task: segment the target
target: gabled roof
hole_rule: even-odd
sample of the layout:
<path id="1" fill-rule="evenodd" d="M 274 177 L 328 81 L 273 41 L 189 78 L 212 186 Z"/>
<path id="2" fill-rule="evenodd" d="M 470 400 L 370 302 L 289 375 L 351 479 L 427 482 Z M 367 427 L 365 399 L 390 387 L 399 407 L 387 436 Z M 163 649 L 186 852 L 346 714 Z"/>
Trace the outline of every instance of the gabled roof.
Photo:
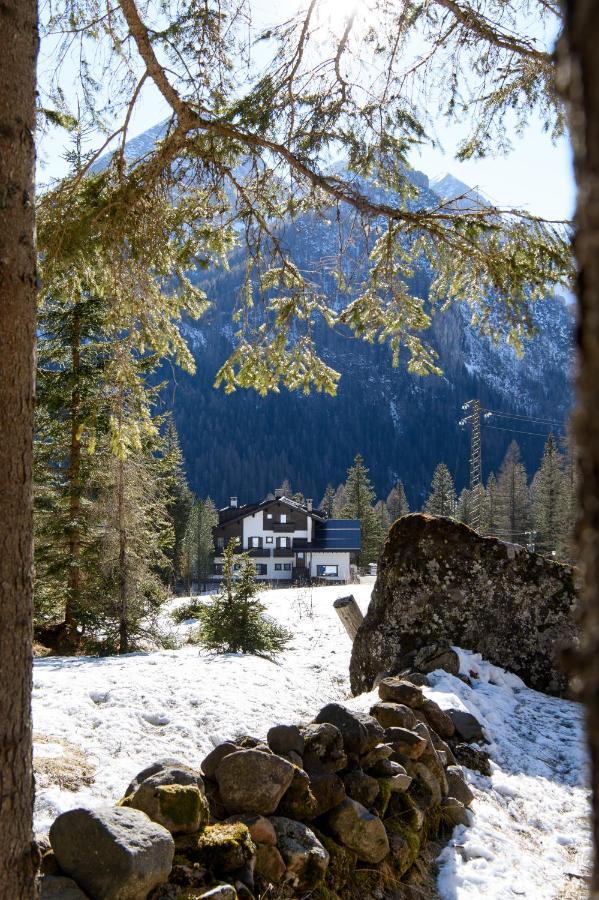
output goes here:
<path id="1" fill-rule="evenodd" d="M 283 504 L 291 508 L 313 517 L 314 520 L 326 520 L 325 514 L 320 510 L 316 509 L 308 510 L 307 506 L 291 499 L 286 497 L 279 497 L 262 500 L 263 502 L 247 504 L 235 507 L 230 506 L 224 507 L 218 510 L 219 518 L 219 524 L 223 524 L 234 519 L 244 518 L 254 514 L 258 511 L 263 510 L 275 504 Z"/>

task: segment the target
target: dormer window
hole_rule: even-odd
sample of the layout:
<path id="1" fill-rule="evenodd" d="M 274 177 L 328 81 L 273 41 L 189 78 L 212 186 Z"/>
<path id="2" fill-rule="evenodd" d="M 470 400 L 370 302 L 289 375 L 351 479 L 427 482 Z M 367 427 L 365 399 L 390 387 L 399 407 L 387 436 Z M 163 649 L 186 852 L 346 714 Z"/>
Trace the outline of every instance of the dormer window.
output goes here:
<path id="1" fill-rule="evenodd" d="M 286 524 L 287 522 L 287 515 L 285 514 L 280 514 L 280 523 L 282 524 Z"/>

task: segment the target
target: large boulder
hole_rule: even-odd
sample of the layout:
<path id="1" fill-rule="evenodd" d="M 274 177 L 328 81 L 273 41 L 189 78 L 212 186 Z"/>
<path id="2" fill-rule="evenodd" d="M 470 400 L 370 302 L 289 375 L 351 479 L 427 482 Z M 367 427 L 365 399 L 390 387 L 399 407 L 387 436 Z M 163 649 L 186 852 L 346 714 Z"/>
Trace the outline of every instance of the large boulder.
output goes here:
<path id="1" fill-rule="evenodd" d="M 566 693 L 568 682 L 557 661 L 561 649 L 576 643 L 575 609 L 577 602 L 573 569 L 492 538 L 484 538 L 463 524 L 447 519 L 414 514 L 399 518 L 391 528 L 378 565 L 378 575 L 368 612 L 354 639 L 350 670 L 352 691 L 357 694 L 371 689 L 378 674 L 399 672 L 406 656 L 432 644 L 447 642 L 481 653 L 487 660 L 519 675 L 528 685 L 545 692 Z M 380 694 L 382 699 L 409 704 L 404 697 Z"/>
<path id="2" fill-rule="evenodd" d="M 164 827 L 151 821 L 142 811 L 118 807 L 103 807 L 92 810 L 77 808 L 61 814 L 53 823 L 50 830 L 50 841 L 62 872 L 73 879 L 92 900 L 144 900 L 152 889 L 166 881 L 171 871 L 175 848 L 172 836 Z"/>
<path id="3" fill-rule="evenodd" d="M 314 720 L 315 724 L 329 723 L 337 727 L 342 736 L 345 752 L 357 755 L 363 755 L 380 743 L 383 737 L 384 730 L 376 719 L 366 714 L 352 711 L 340 704 L 330 703 L 320 710 Z"/>

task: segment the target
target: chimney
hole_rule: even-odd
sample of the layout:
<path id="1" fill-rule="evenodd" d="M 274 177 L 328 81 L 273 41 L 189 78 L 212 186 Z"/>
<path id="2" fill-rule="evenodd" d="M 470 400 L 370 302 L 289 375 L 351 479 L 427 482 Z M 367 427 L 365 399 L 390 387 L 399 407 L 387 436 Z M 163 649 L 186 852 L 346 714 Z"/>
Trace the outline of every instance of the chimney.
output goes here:
<path id="1" fill-rule="evenodd" d="M 238 500 L 237 496 L 231 496 L 230 499 L 230 507 L 235 508 L 239 507 L 238 506 Z"/>
<path id="2" fill-rule="evenodd" d="M 275 491 L 275 499 L 280 499 L 284 496 L 284 492 L 283 488 L 277 488 Z"/>
<path id="3" fill-rule="evenodd" d="M 307 498 L 306 501 L 306 507 L 308 512 L 311 512 L 313 509 L 313 502 L 312 498 Z"/>

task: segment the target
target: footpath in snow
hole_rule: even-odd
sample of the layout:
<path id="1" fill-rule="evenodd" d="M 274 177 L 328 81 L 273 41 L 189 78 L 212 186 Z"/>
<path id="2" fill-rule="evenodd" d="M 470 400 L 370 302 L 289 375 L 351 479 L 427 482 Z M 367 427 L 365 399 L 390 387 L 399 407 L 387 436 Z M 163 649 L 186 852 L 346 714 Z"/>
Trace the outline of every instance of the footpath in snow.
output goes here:
<path id="1" fill-rule="evenodd" d="M 43 833 L 60 812 L 79 805 L 91 806 L 118 799 L 133 776 L 151 761 L 171 756 L 196 767 L 215 744 L 242 732 L 264 737 L 271 724 L 310 720 L 325 703 L 337 700 L 365 710 L 374 702 L 374 693 L 351 699 L 348 676 L 351 644 L 331 605 L 340 592 L 339 587 L 271 590 L 261 595 L 270 615 L 294 632 L 290 647 L 274 662 L 238 654 L 214 656 L 201 653 L 195 645 L 183 644 L 180 649 L 106 658 L 45 658 L 34 664 L 34 756 L 37 774 L 36 829 Z M 445 672 L 434 673 L 427 693 L 442 706 L 468 709 L 483 723 L 489 740 L 493 774 L 488 778 L 465 769 L 476 796 L 470 828 L 458 827 L 440 857 L 438 887 L 442 900 L 503 900 L 509 898 L 583 898 L 589 865 L 588 797 L 581 706 L 527 689 L 518 678 L 482 661 L 478 656 L 460 651 L 463 673 L 476 673 L 472 688 Z M 371 584 L 351 587 L 363 611 L 368 606 Z M 171 627 L 184 642 L 192 623 Z"/>

